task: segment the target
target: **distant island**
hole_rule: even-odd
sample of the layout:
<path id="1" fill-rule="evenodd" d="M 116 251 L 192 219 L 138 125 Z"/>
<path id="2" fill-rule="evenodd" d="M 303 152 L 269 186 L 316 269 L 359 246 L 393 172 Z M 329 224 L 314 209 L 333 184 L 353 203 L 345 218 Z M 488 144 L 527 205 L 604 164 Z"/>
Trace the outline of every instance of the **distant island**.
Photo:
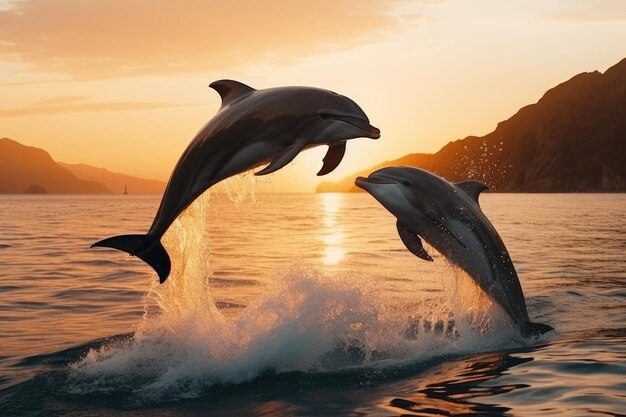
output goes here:
<path id="1" fill-rule="evenodd" d="M 399 165 L 422 167 L 452 181 L 476 179 L 488 184 L 492 191 L 515 192 L 626 192 L 626 58 L 602 74 L 597 71 L 579 74 L 548 91 L 537 103 L 524 107 L 508 120 L 499 123 L 494 131 L 482 137 L 471 136 L 450 143 L 434 154 L 416 153 L 366 169 L 338 182 L 323 182 L 317 188 L 317 192 L 356 192 L 361 190 L 354 186 L 354 177 L 364 176 L 384 166 Z"/>
<path id="2" fill-rule="evenodd" d="M 0 142 L 0 194 L 78 194 L 123 193 L 126 187 L 129 193 L 138 194 L 161 194 L 167 185 L 161 181 L 142 179 L 82 164 L 67 164 L 54 161 L 45 150 L 23 145 L 16 141 L 8 138 L 2 138 Z"/>

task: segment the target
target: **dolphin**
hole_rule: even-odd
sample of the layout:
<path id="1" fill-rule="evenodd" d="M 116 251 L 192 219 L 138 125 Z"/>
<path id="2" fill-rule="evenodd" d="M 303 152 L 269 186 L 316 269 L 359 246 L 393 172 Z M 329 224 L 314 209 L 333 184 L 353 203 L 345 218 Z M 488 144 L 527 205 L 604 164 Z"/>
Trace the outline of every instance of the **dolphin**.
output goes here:
<path id="1" fill-rule="evenodd" d="M 380 138 L 380 131 L 371 125 L 364 111 L 352 100 L 342 95 L 324 89 L 309 87 L 281 87 L 257 90 L 235 80 L 218 80 L 209 85 L 221 95 L 222 102 L 219 111 L 197 134 L 183 153 L 173 170 L 154 220 L 147 234 L 114 236 L 94 243 L 91 247 L 107 247 L 122 250 L 145 261 L 157 272 L 162 284 L 169 276 L 171 265 L 169 255 L 160 242 L 163 235 L 180 213 L 205 191 L 215 184 L 229 177 L 269 162 L 267 166 L 254 175 L 266 175 L 283 167 L 293 160 L 302 150 L 321 145 L 328 145 L 328 150 L 323 160 L 323 166 L 317 175 L 324 175 L 335 169 L 343 158 L 347 140 L 359 137 Z"/>
<path id="2" fill-rule="evenodd" d="M 387 167 L 373 172 L 368 178 L 358 177 L 354 183 L 369 193 L 397 218 L 397 230 L 403 243 L 415 255 L 427 261 L 434 261 L 422 246 L 421 237 L 454 264 L 466 271 L 485 293 L 504 309 L 524 337 L 542 334 L 553 329 L 548 325 L 530 322 L 523 293 L 515 268 L 504 244 L 497 232 L 479 207 L 478 200 L 479 194 L 488 187 L 480 182 L 471 180 L 453 184 L 430 172 L 412 167 Z"/>

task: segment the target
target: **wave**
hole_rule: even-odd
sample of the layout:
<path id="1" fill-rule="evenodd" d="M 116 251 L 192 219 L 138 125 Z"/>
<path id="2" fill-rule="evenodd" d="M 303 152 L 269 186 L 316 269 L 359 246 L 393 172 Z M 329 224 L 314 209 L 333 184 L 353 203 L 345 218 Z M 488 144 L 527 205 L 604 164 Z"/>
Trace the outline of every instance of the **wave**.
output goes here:
<path id="1" fill-rule="evenodd" d="M 384 370 L 423 363 L 437 357 L 451 357 L 497 348 L 521 346 L 509 329 L 493 329 L 486 335 L 467 319 L 453 321 L 459 336 L 455 337 L 445 332 L 419 330 L 408 333 L 411 322 L 406 315 L 384 309 L 375 295 L 366 290 L 352 287 L 348 281 L 332 280 L 310 271 L 293 273 L 280 280 L 274 288 L 232 320 L 226 320 L 219 312 L 209 315 L 196 313 L 178 315 L 174 321 L 172 315 L 162 314 L 145 320 L 133 338 L 118 339 L 89 350 L 83 358 L 72 364 L 66 391 L 71 394 L 111 394 L 123 392 L 129 394 L 135 403 L 143 405 L 198 397 L 213 386 L 244 383 L 266 375 L 296 372 L 320 374 L 371 369 Z M 439 317 L 450 312 L 445 306 L 422 305 L 421 317 Z"/>
<path id="2" fill-rule="evenodd" d="M 334 274 L 302 264 L 293 265 L 274 275 L 259 297 L 246 305 L 214 299 L 211 290 L 215 286 L 229 286 L 234 280 L 215 277 L 220 273 L 211 267 L 206 219 L 210 205 L 210 193 L 206 194 L 193 203 L 174 223 L 162 240 L 172 258 L 173 271 L 164 286 L 153 281 L 144 299 L 144 316 L 133 334 L 99 340 L 51 355 L 45 355 L 24 359 L 17 367 L 53 367 L 27 383 L 22 394 L 42 388 L 56 395 L 85 398 L 102 397 L 121 401 L 124 407 L 139 407 L 201 397 L 207 392 L 221 387 L 269 379 L 290 379 L 305 375 L 313 381 L 339 380 L 344 383 L 369 381 L 414 373 L 436 363 L 472 353 L 523 347 L 529 342 L 520 339 L 501 311 L 463 274 L 452 269 L 453 278 L 446 290 L 429 293 L 428 299 L 391 300 L 380 292 L 378 276 L 369 276 L 365 273 Z M 226 186 L 233 201 L 240 201 L 232 182 Z M 56 297 L 66 297 L 73 292 L 58 292 Z M 246 285 L 256 284 L 257 280 L 247 280 Z M 236 310 L 238 314 L 229 314 L 229 310 Z"/>
<path id="3" fill-rule="evenodd" d="M 134 404 L 143 405 L 198 397 L 212 387 L 247 382 L 264 376 L 297 372 L 315 375 L 369 369 L 385 369 L 428 361 L 435 357 L 447 357 L 498 348 L 520 346 L 520 342 L 504 317 L 469 280 L 458 277 L 449 291 L 425 302 L 412 303 L 410 310 L 387 305 L 378 293 L 376 283 L 366 276 L 330 275 L 310 267 L 295 264 L 287 272 L 277 276 L 260 297 L 246 306 L 236 317 L 225 317 L 211 295 L 211 282 L 215 281 L 211 267 L 205 221 L 210 199 L 206 193 L 185 211 L 164 237 L 164 243 L 172 256 L 174 267 L 166 285 L 153 284 L 146 297 L 144 318 L 132 338 L 118 339 L 89 350 L 86 355 L 71 365 L 65 391 L 73 395 L 126 393 Z"/>

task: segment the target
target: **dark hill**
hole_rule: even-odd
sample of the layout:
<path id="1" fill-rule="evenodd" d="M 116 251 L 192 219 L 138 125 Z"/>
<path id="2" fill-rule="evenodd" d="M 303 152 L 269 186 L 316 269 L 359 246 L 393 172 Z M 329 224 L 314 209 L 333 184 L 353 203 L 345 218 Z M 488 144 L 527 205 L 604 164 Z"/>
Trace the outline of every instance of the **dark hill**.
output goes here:
<path id="1" fill-rule="evenodd" d="M 100 183 L 78 179 L 68 170 L 55 162 L 46 151 L 38 148 L 25 146 L 11 139 L 3 138 L 0 142 L 0 193 L 67 193 L 109 193 L 110 191 L 107 187 Z"/>
<path id="2" fill-rule="evenodd" d="M 60 162 L 58 164 L 69 170 L 78 178 L 90 181 L 98 182 L 103 184 L 109 189 L 116 193 L 121 193 L 127 188 L 129 194 L 162 194 L 167 183 L 160 181 L 143 179 L 120 173 L 112 172 L 103 168 L 98 168 L 84 164 L 68 164 Z"/>
<path id="3" fill-rule="evenodd" d="M 546 92 L 537 103 L 524 107 L 509 119 L 500 123 L 494 131 L 482 137 L 471 136 L 450 143 L 434 154 L 411 154 L 397 160 L 389 161 L 358 173 L 337 183 L 323 183 L 318 186 L 317 192 L 332 192 L 359 191 L 352 183 L 356 175 L 366 175 L 380 167 L 394 165 L 408 165 L 420 167 L 436 173 L 451 181 L 459 181 L 472 178 L 483 181 L 496 191 L 525 192 L 585 192 L 626 191 L 626 58 L 602 74 L 597 71 L 579 74 Z"/>

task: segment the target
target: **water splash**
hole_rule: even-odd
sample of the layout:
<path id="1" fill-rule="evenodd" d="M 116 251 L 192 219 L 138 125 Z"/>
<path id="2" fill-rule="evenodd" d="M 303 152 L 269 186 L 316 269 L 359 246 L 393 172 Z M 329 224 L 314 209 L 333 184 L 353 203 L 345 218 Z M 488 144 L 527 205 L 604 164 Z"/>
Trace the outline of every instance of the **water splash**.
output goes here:
<path id="1" fill-rule="evenodd" d="M 226 192 L 230 200 L 238 204 L 248 200 L 255 200 L 255 187 L 257 179 L 251 171 L 247 172 L 236 176 L 230 177 L 218 184 L 218 189 L 223 188 Z"/>
<path id="2" fill-rule="evenodd" d="M 211 196 L 206 192 L 176 220 L 162 241 L 172 256 L 173 269 L 165 285 L 153 284 L 146 298 L 146 312 L 133 337 L 92 350 L 73 366 L 68 391 L 76 393 L 126 393 L 136 404 L 149 404 L 199 396 L 216 384 L 242 383 L 269 372 L 298 371 L 312 373 L 331 372 L 348 367 L 362 367 L 399 364 L 427 358 L 444 353 L 452 355 L 482 350 L 501 342 L 501 338 L 488 329 L 493 326 L 492 306 L 472 282 L 454 272 L 442 297 L 411 305 L 411 316 L 407 316 L 406 308 L 397 308 L 391 300 L 382 300 L 375 281 L 363 273 L 332 274 L 304 265 L 295 265 L 275 277 L 263 295 L 253 302 L 238 316 L 227 319 L 215 305 L 209 282 L 212 273 L 206 222 Z M 226 182 L 225 187 L 231 200 L 238 203 L 255 196 L 249 185 L 250 176 Z M 437 332 L 438 321 L 452 321 L 460 337 L 452 336 L 449 331 Z M 418 317 L 422 329 L 410 328 Z M 431 323 L 431 332 L 424 327 L 427 322 Z"/>

